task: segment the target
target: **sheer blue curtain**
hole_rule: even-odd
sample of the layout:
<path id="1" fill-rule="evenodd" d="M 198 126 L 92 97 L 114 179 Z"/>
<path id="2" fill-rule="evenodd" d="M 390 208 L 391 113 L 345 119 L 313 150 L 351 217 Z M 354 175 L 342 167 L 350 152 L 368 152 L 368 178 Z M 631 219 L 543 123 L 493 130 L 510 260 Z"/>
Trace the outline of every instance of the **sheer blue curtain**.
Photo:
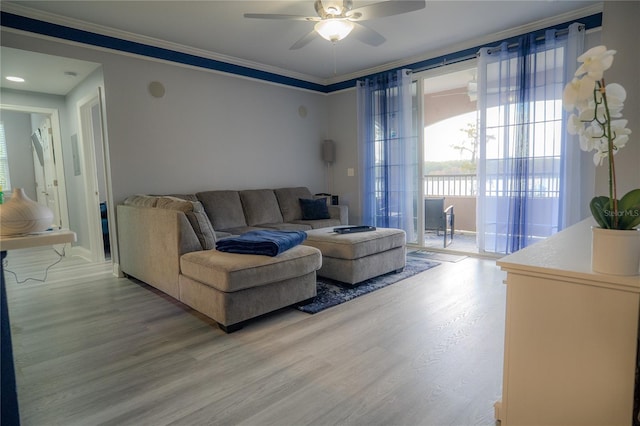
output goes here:
<path id="1" fill-rule="evenodd" d="M 357 82 L 358 131 L 360 159 L 362 206 L 362 220 L 364 224 L 382 227 L 391 227 L 405 230 L 409 242 L 416 242 L 417 196 L 417 139 L 412 124 L 412 81 L 411 72 L 407 70 L 397 70 L 368 78 Z"/>
<path id="2" fill-rule="evenodd" d="M 577 65 L 576 58 L 581 53 L 584 33 L 579 24 L 573 24 L 566 35 L 553 30 L 546 32 L 543 40 L 536 39 L 533 34 L 523 36 L 513 45 L 503 44 L 496 48 L 480 49 L 478 71 L 478 95 L 480 152 L 478 170 L 478 244 L 481 251 L 500 253 L 511 253 L 549 236 L 579 219 L 579 212 L 573 207 L 576 202 L 574 191 L 580 186 L 575 157 L 579 151 L 578 144 L 568 142 L 568 135 L 565 128 L 566 115 L 562 107 L 562 94 L 565 84 L 570 80 Z"/>

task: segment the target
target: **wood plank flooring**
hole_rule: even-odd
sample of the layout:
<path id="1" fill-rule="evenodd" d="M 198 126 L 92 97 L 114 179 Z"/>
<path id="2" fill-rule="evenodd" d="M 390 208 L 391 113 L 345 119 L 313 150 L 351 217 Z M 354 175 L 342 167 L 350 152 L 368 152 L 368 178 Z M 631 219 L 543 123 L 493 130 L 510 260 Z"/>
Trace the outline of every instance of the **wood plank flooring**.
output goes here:
<path id="1" fill-rule="evenodd" d="M 20 284 L 7 273 L 8 298 L 13 337 L 22 425 L 475 425 L 494 425 L 493 404 L 501 395 L 505 297 L 504 275 L 492 260 L 469 258 L 457 263 L 446 263 L 391 286 L 312 316 L 289 307 L 254 321 L 238 332 L 226 336 L 213 322 L 147 285 L 111 275 L 111 263 L 91 264 L 79 258 L 67 258 L 49 270 L 46 283 L 31 281 Z M 43 277 L 44 268 L 58 257 L 50 249 L 9 251 L 8 268 L 18 272 L 20 281 L 28 276 Z"/>

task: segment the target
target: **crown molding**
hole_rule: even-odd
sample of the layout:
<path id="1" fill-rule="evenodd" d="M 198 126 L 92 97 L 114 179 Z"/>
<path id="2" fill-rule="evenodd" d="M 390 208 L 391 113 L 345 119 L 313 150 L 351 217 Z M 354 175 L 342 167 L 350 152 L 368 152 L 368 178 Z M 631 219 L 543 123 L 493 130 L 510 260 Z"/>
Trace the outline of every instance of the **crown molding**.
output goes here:
<path id="1" fill-rule="evenodd" d="M 342 83 L 346 81 L 362 78 L 368 75 L 372 75 L 387 71 L 394 69 L 406 67 L 411 68 L 412 65 L 436 58 L 449 56 L 454 52 L 458 52 L 480 46 L 489 45 L 507 39 L 531 32 L 537 31 L 603 12 L 603 3 L 595 5 L 562 14 L 549 18 L 537 21 L 521 26 L 488 35 L 478 38 L 453 45 L 423 54 L 384 64 L 357 72 L 328 79 L 325 84 L 330 85 Z"/>
<path id="2" fill-rule="evenodd" d="M 100 35 L 128 41 L 154 47 L 238 66 L 280 75 L 286 77 L 321 85 L 327 85 L 327 81 L 310 75 L 295 72 L 281 68 L 201 49 L 117 29 L 34 9 L 25 6 L 3 2 L 2 11 L 45 22 L 88 32 Z"/>
<path id="3" fill-rule="evenodd" d="M 410 68 L 414 65 L 437 58 L 445 58 L 453 53 L 488 45 L 527 33 L 537 31 L 603 12 L 603 3 L 580 9 L 517 27 L 446 47 L 423 54 L 384 64 L 352 73 L 324 79 L 288 70 L 213 52 L 124 31 L 38 10 L 8 2 L 2 2 L 2 11 L 27 18 L 128 42 L 136 43 L 140 45 L 219 62 L 226 64 L 299 81 L 326 88 L 326 90 L 300 87 L 304 90 L 325 93 L 332 93 L 343 88 L 348 83 L 364 77 L 395 69 L 406 67 Z M 66 40 L 71 43 L 84 45 L 97 49 L 110 51 L 125 55 L 140 56 L 164 62 L 178 62 L 143 54 L 124 51 L 116 48 L 103 47 L 75 40 Z M 244 77 L 295 87 L 295 85 L 275 81 L 270 78 L 263 78 L 244 75 Z M 183 63 L 184 65 L 208 69 L 215 72 L 243 75 L 221 69 L 209 68 Z M 50 38 L 61 39 L 52 35 Z"/>

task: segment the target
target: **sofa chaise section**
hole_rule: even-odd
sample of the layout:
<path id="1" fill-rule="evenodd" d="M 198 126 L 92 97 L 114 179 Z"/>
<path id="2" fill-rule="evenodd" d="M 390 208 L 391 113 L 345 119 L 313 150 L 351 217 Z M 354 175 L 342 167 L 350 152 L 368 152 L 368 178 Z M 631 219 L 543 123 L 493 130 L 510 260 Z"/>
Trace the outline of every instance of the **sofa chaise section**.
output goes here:
<path id="1" fill-rule="evenodd" d="M 312 298 L 316 295 L 316 272 L 321 266 L 322 260 L 319 250 L 306 246 L 298 245 L 274 257 L 228 253 L 216 251 L 201 251 L 189 253 L 181 257 L 180 300 L 200 312 L 216 320 L 226 332 L 234 331 L 237 325 L 251 318 Z"/>
<path id="2" fill-rule="evenodd" d="M 200 202 L 161 197 L 137 196 L 117 207 L 117 214 L 121 269 L 123 273 L 153 286 L 215 320 L 225 332 L 235 331 L 248 319 L 309 299 L 316 294 L 316 270 L 320 268 L 322 260 L 320 251 L 314 248 L 298 245 L 274 257 L 219 252 L 215 248 L 215 234 Z"/>
<path id="3" fill-rule="evenodd" d="M 157 198 L 145 205 L 117 205 L 117 224 L 119 242 L 120 268 L 125 273 L 155 287 L 174 298 L 179 299 L 179 288 L 177 278 L 180 272 L 179 257 L 186 253 L 202 250 L 202 246 L 197 237 L 185 214 L 176 210 L 156 208 Z"/>

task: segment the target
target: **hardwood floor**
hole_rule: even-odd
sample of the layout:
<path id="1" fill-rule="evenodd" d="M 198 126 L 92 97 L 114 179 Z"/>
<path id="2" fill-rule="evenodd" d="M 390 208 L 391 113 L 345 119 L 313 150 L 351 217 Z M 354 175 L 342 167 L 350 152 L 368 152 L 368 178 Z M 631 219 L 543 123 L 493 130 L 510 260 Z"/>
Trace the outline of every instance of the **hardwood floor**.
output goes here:
<path id="1" fill-rule="evenodd" d="M 67 258 L 49 270 L 46 283 L 30 281 L 20 285 L 7 273 L 8 298 L 13 337 L 22 425 L 477 425 L 494 425 L 493 404 L 501 395 L 505 297 L 504 275 L 492 260 L 469 258 L 457 263 L 447 263 L 393 285 L 312 316 L 289 308 L 253 321 L 238 332 L 226 335 L 210 320 L 144 284 L 112 276 L 110 263 L 93 265 L 77 258 Z M 8 268 L 17 272 L 21 280 L 28 276 L 42 277 L 45 266 L 55 261 L 55 253 L 41 249 L 9 252 Z"/>

